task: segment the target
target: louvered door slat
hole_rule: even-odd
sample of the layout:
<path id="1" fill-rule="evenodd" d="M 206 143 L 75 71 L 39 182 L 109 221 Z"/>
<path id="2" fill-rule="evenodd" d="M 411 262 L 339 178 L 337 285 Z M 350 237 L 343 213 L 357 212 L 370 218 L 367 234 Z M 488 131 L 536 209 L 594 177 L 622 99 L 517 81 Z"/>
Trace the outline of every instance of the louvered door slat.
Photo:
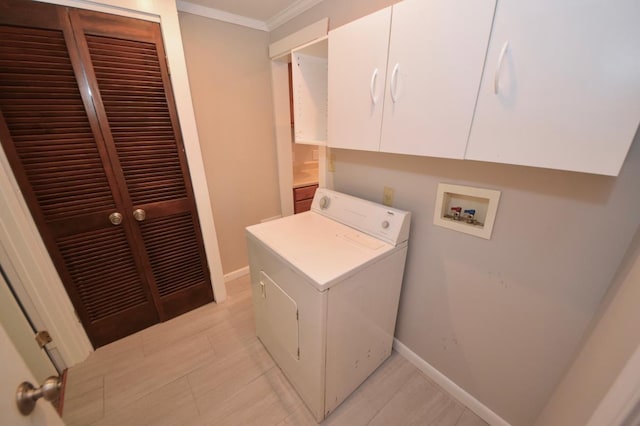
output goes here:
<path id="1" fill-rule="evenodd" d="M 65 108 L 63 111 L 58 110 L 52 111 L 47 111 L 47 115 L 40 112 L 36 115 L 26 117 L 22 114 L 16 117 L 13 117 L 10 112 L 9 115 L 16 125 L 31 126 L 41 123 L 46 123 L 47 125 L 51 125 L 51 123 L 65 124 L 66 126 L 77 127 L 82 125 L 77 121 L 84 115 L 79 112 L 75 113 Z"/>
<path id="2" fill-rule="evenodd" d="M 94 156 L 92 152 L 84 153 L 71 153 L 62 151 L 58 154 L 41 152 L 36 152 L 33 150 L 27 153 L 22 156 L 23 160 L 23 164 L 32 164 L 36 165 L 40 164 L 44 167 L 50 166 L 55 167 L 60 161 L 64 162 L 66 166 L 71 166 L 84 164 L 88 163 L 93 165 L 95 167 L 100 167 L 101 163 L 94 160 Z"/>
<path id="3" fill-rule="evenodd" d="M 42 113 L 56 117 L 58 99 L 65 98 L 76 112 L 84 111 L 83 105 L 66 48 L 62 31 L 21 29 L 18 33 L 14 27 L 1 26 L 0 33 L 3 42 L 0 46 L 0 67 L 5 63 L 11 63 L 12 72 L 0 72 L 0 105 L 16 149 L 46 219 L 51 220 L 76 213 L 79 208 L 84 212 L 97 212 L 115 208 L 115 203 L 111 194 L 104 171 L 92 183 L 84 180 L 85 171 L 95 176 L 97 170 L 103 169 L 101 161 L 86 113 L 76 113 L 73 122 L 62 120 L 41 120 Z M 65 172 L 65 186 L 52 188 L 44 184 L 49 172 Z M 23 109 L 15 110 L 14 98 L 33 100 L 38 105 L 37 112 Z M 34 67 L 48 68 L 50 74 L 43 82 L 30 73 Z M 83 148 L 83 153 L 75 155 L 64 154 L 69 141 Z M 53 58 L 64 72 L 58 73 L 50 68 Z M 22 53 L 15 55 L 11 40 L 16 40 Z M 32 144 L 35 139 L 40 146 Z M 57 82 L 57 86 L 52 86 L 52 82 Z"/>
<path id="4" fill-rule="evenodd" d="M 199 286 L 206 282 L 192 218 L 188 212 L 183 214 L 142 222 L 140 227 L 153 271 L 156 284 L 162 296 L 167 296 L 193 286 Z"/>
<path id="5" fill-rule="evenodd" d="M 91 158 L 92 152 L 91 148 L 87 147 L 81 147 L 79 148 L 73 145 L 58 145 L 58 152 L 50 152 L 47 146 L 42 146 L 32 145 L 29 151 L 25 153 L 23 157 L 27 159 L 32 158 L 52 157 L 63 156 L 75 158 L 80 156 L 84 157 Z"/>
<path id="6" fill-rule="evenodd" d="M 127 146 L 125 145 L 120 147 L 120 152 L 125 153 L 129 155 L 138 155 L 141 159 L 148 158 L 148 156 L 173 156 L 174 152 L 171 147 L 163 147 L 161 144 L 153 149 L 140 149 L 133 146 Z"/>
<path id="7" fill-rule="evenodd" d="M 47 190 L 50 186 L 56 187 L 61 186 L 66 187 L 68 182 L 67 173 L 62 172 L 56 173 L 51 173 L 40 176 L 34 176 L 30 181 L 37 185 L 41 189 Z M 77 173 L 78 177 L 83 179 L 85 184 L 100 184 L 103 180 L 103 174 L 99 171 L 91 171 L 87 170 L 82 173 Z"/>
<path id="8" fill-rule="evenodd" d="M 57 239 L 57 243 L 68 270 L 76 286 L 82 305 L 87 312 L 91 324 L 92 340 L 97 347 L 157 322 L 157 315 L 140 278 L 140 272 L 136 265 L 123 228 L 118 226 Z"/>
<path id="9" fill-rule="evenodd" d="M 81 117 L 86 113 L 81 106 L 76 104 L 68 105 L 63 104 L 57 105 L 57 108 L 53 110 L 39 111 L 41 110 L 33 111 L 32 110 L 33 116 L 42 117 L 46 117 L 48 116 L 53 117 L 60 116 L 64 117 L 70 114 L 77 114 Z M 33 117 L 22 117 L 22 112 L 34 109 L 27 105 L 16 105 L 12 110 L 7 112 L 6 115 L 18 119 L 22 118 L 26 119 L 30 119 Z M 10 74 L 8 78 L 14 78 Z"/>
<path id="10" fill-rule="evenodd" d="M 38 74 L 34 75 L 14 73 L 12 72 L 8 72 L 4 74 L 8 77 L 3 83 L 7 87 L 15 86 L 34 85 L 40 85 L 44 83 L 56 84 L 58 89 L 60 87 L 66 82 L 61 82 L 56 76 L 50 75 L 44 75 Z M 9 51 L 5 53 L 10 54 Z M 11 50 L 10 48 L 5 50 Z"/>
<path id="11" fill-rule="evenodd" d="M 60 178 L 58 179 L 48 179 L 40 184 L 41 188 L 47 191 L 57 190 L 66 186 L 66 178 Z M 86 189 L 91 191 L 96 182 L 100 181 L 100 177 L 92 178 L 86 175 L 84 178 L 85 183 L 77 186 L 78 190 L 81 191 Z"/>
<path id="12" fill-rule="evenodd" d="M 36 149 L 43 151 L 47 151 L 50 146 L 50 141 L 55 140 L 57 148 L 64 150 L 65 149 L 83 148 L 91 151 L 91 146 L 93 139 L 89 137 L 83 137 L 76 135 L 71 138 L 67 138 L 63 135 L 57 134 L 45 134 L 43 135 L 21 135 L 21 143 L 25 148 L 25 154 L 27 154 L 29 150 Z"/>
<path id="13" fill-rule="evenodd" d="M 117 109 L 111 112 L 112 117 L 127 118 L 131 116 L 142 117 L 152 114 L 160 115 L 164 116 L 168 116 L 166 112 L 163 108 L 151 105 L 122 105 Z"/>
<path id="14" fill-rule="evenodd" d="M 137 205 L 182 198 L 188 196 L 183 175 L 174 134 L 175 130 L 167 102 L 158 55 L 155 44 L 136 41 L 127 41 L 112 37 L 86 35 L 88 46 L 95 72 L 98 85 L 113 138 L 132 202 Z M 157 186 L 143 178 L 151 172 L 165 177 L 162 190 L 158 190 Z M 135 119 L 130 115 L 122 114 L 123 105 L 135 111 Z M 157 137 L 169 142 L 161 145 L 156 144 Z"/>
<path id="15" fill-rule="evenodd" d="M 173 275 L 174 279 L 166 281 L 170 284 L 176 280 L 175 279 L 179 279 L 183 276 L 199 276 L 199 265 L 200 259 L 196 256 L 190 255 L 192 256 L 183 256 L 181 259 L 165 263 L 157 268 L 157 273 L 164 275 Z M 174 290 L 166 291 L 167 294 L 171 294 Z"/>
<path id="16" fill-rule="evenodd" d="M 134 190 L 140 187 L 144 187 L 147 191 L 152 192 L 159 196 L 162 196 L 162 192 L 165 191 L 165 186 L 170 186 L 176 182 L 167 179 L 163 179 L 153 180 L 143 180 L 139 183 L 134 183 L 129 186 Z"/>
<path id="17" fill-rule="evenodd" d="M 114 257 L 116 253 L 110 253 L 111 258 L 109 262 L 102 263 L 98 265 L 91 266 L 95 259 L 91 257 L 77 258 L 73 261 L 69 261 L 69 265 L 80 268 L 87 267 L 87 269 L 83 274 L 85 276 L 100 276 L 110 272 L 117 274 L 120 267 L 128 267 L 131 263 L 131 253 L 123 251 L 117 254 L 123 257 Z M 95 254 L 102 254 L 99 252 Z"/>

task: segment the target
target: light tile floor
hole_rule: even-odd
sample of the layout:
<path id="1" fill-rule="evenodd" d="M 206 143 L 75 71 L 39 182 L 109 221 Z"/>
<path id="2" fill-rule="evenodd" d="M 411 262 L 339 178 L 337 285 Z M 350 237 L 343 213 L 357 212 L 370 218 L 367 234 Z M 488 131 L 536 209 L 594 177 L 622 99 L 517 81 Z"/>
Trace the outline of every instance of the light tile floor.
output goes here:
<path id="1" fill-rule="evenodd" d="M 65 395 L 63 419 L 67 425 L 269 425 L 316 425 L 315 421 L 291 386 L 256 337 L 251 299 L 249 276 L 228 283 L 228 300 L 219 305 L 211 304 L 98 349 L 84 362 L 69 369 Z M 479 426 L 487 424 L 440 388 L 396 352 L 326 420 L 322 425 L 426 425 Z"/>

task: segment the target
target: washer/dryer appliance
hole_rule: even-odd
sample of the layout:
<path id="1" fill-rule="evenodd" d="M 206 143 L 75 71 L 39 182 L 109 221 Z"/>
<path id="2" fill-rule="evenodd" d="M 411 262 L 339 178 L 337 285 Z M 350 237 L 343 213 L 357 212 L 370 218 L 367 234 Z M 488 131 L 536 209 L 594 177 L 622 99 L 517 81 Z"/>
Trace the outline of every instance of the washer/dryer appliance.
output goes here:
<path id="1" fill-rule="evenodd" d="M 337 408 L 391 353 L 409 234 L 410 213 L 326 189 L 317 189 L 310 211 L 246 228 L 257 335 L 273 358 L 319 422 Z"/>

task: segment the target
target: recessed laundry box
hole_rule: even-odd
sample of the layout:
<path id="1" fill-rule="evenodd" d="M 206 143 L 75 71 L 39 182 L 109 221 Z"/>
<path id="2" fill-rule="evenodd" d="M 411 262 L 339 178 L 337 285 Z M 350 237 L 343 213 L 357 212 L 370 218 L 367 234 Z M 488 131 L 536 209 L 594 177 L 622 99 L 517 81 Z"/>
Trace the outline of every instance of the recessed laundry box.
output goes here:
<path id="1" fill-rule="evenodd" d="M 253 299 L 258 337 L 319 422 L 337 408 L 391 353 L 409 234 L 410 213 L 326 189 L 318 189 L 308 212 L 248 227 L 247 234 Z"/>

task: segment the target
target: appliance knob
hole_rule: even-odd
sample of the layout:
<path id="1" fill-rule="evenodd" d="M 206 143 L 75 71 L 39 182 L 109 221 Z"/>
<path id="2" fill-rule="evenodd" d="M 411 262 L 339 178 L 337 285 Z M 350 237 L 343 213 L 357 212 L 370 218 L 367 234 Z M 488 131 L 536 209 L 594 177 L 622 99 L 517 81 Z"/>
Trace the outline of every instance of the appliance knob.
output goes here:
<path id="1" fill-rule="evenodd" d="M 388 221 L 384 220 L 386 221 L 383 221 L 381 225 L 383 229 L 385 229 L 389 228 L 390 225 Z"/>
<path id="2" fill-rule="evenodd" d="M 323 196 L 320 200 L 319 202 L 320 208 L 324 210 L 325 209 L 329 207 L 330 201 L 329 197 L 325 196 Z"/>

